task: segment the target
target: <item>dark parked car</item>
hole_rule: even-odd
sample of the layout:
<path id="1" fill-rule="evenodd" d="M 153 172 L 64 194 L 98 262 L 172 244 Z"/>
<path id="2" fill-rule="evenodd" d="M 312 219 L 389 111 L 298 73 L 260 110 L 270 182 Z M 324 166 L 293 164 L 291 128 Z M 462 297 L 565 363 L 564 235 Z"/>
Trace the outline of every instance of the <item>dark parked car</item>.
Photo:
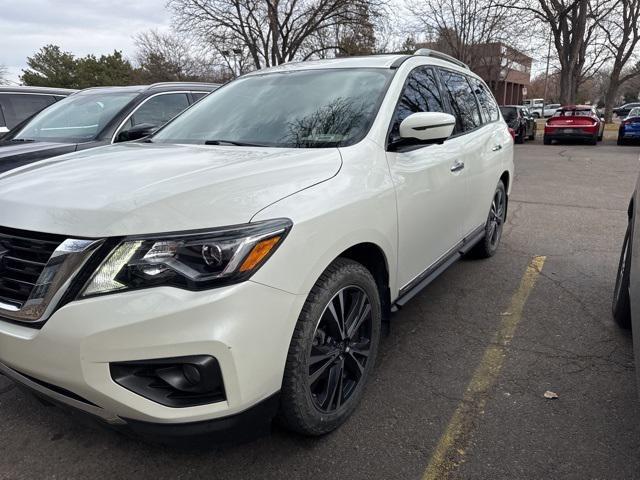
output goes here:
<path id="1" fill-rule="evenodd" d="M 616 279 L 613 297 L 612 312 L 616 323 L 623 328 L 632 330 L 638 384 L 640 387 L 640 254 L 634 254 L 640 251 L 640 235 L 635 236 L 635 232 L 640 229 L 640 217 L 637 213 L 640 199 L 640 177 L 628 207 L 628 223 L 622 247 Z"/>
<path id="2" fill-rule="evenodd" d="M 510 128 L 514 130 L 515 134 L 515 138 L 514 139 L 516 143 L 524 143 L 525 139 L 534 140 L 536 132 L 536 122 L 534 117 L 525 106 L 508 105 L 506 106 L 499 106 L 504 119 Z"/>
<path id="3" fill-rule="evenodd" d="M 196 83 L 159 83 L 149 86 L 113 87 L 97 87 L 80 91 L 52 105 L 17 127 L 0 141 L 0 173 L 29 163 L 63 154 L 113 143 L 140 139 L 152 133 L 199 99 L 216 89 L 220 85 Z"/>
<path id="4" fill-rule="evenodd" d="M 617 142 L 618 145 L 623 145 L 631 141 L 640 141 L 640 107 L 634 107 L 620 124 Z"/>
<path id="5" fill-rule="evenodd" d="M 634 102 L 632 103 L 628 103 L 623 105 L 619 107 L 617 107 L 612 110 L 614 114 L 615 114 L 619 117 L 626 117 L 633 108 L 640 107 L 640 102 Z"/>
<path id="6" fill-rule="evenodd" d="M 77 90 L 40 87 L 22 87 L 0 86 L 0 138 L 22 122 L 48 106 L 62 99 L 75 92 Z"/>

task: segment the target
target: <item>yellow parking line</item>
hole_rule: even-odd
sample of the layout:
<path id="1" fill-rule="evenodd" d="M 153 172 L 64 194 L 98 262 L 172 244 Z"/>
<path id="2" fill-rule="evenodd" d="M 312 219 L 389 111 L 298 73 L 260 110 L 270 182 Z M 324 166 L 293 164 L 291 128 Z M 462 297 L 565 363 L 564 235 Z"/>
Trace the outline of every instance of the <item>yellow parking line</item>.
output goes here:
<path id="1" fill-rule="evenodd" d="M 504 362 L 506 347 L 512 339 L 515 331 L 521 318 L 524 306 L 533 288 L 546 260 L 546 256 L 536 256 L 530 262 L 521 280 L 519 287 L 513 295 L 507 311 L 502 314 L 502 322 L 491 343 L 485 351 L 483 357 L 467 387 L 462 400 L 451 418 L 445 431 L 441 437 L 426 469 L 423 476 L 423 480 L 439 480 L 446 479 L 457 467 L 464 460 L 465 452 L 477 423 L 478 417 L 484 413 L 484 409 L 489 391 L 496 381 Z"/>

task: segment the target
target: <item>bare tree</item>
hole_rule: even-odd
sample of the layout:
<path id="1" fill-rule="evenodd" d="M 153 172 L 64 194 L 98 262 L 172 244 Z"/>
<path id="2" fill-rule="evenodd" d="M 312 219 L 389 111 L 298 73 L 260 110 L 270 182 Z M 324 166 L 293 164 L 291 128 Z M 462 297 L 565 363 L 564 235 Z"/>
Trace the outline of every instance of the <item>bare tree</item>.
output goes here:
<path id="1" fill-rule="evenodd" d="M 7 83 L 8 79 L 8 70 L 5 65 L 0 64 L 0 84 L 4 84 Z"/>
<path id="2" fill-rule="evenodd" d="M 196 80 L 202 75 L 203 61 L 195 58 L 192 53 L 192 47 L 188 39 L 153 29 L 136 34 L 133 39 L 137 50 L 135 56 L 136 61 L 139 66 L 139 74 L 142 81 L 147 82 Z"/>
<path id="3" fill-rule="evenodd" d="M 619 0 L 520 0 L 515 4 L 509 7 L 524 14 L 528 13 L 548 26 L 551 32 L 553 44 L 557 53 L 559 65 L 560 102 L 567 104 L 574 102 L 578 93 L 578 89 L 583 82 L 595 74 L 609 59 L 600 38 L 599 21 L 609 15 Z"/>
<path id="4" fill-rule="evenodd" d="M 606 17 L 599 20 L 606 39 L 606 47 L 613 58 L 605 98 L 605 118 L 607 122 L 611 122 L 612 112 L 621 85 L 635 77 L 640 76 L 640 61 L 629 68 L 630 61 L 640 58 L 638 47 L 640 40 L 640 0 L 619 0 L 614 10 Z"/>
<path id="5" fill-rule="evenodd" d="M 419 0 L 408 0 L 407 7 L 414 17 L 414 29 L 418 32 L 426 32 L 428 44 L 466 63 L 472 68 L 476 68 L 488 57 L 479 54 L 478 50 L 488 44 L 503 43 L 513 45 L 514 41 L 522 37 L 517 35 L 519 21 L 510 8 L 517 0 L 434 0 L 426 2 Z M 496 59 L 490 59 L 492 63 Z"/>
<path id="6" fill-rule="evenodd" d="M 339 50 L 340 37 L 334 34 L 339 27 L 357 26 L 379 15 L 384 8 L 384 0 L 169 0 L 168 4 L 172 11 L 177 28 L 195 35 L 203 42 L 219 53 L 235 49 L 246 50 L 254 68 L 258 69 L 294 60 L 322 56 L 323 52 Z M 324 40 L 318 44 L 319 37 Z"/>

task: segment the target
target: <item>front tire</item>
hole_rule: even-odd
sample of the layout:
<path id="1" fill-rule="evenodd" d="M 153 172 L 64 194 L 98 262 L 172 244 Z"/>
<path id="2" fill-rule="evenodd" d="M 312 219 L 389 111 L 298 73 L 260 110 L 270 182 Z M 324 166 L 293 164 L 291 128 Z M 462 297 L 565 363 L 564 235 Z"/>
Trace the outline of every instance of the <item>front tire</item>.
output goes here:
<path id="1" fill-rule="evenodd" d="M 631 221 L 630 219 L 625 235 L 622 249 L 620 257 L 619 264 L 614 291 L 612 306 L 612 312 L 614 319 L 619 326 L 625 329 L 631 329 L 631 321 L 629 287 L 631 252 Z"/>
<path id="2" fill-rule="evenodd" d="M 487 221 L 485 225 L 485 234 L 482 240 L 473 248 L 472 252 L 476 257 L 483 258 L 488 258 L 493 256 L 497 250 L 501 239 L 504 223 L 506 218 L 507 204 L 507 197 L 504 183 L 500 179 L 495 191 Z"/>
<path id="3" fill-rule="evenodd" d="M 369 270 L 353 260 L 339 258 L 325 270 L 312 289 L 301 312 L 291 341 L 284 372 L 279 419 L 286 428 L 305 435 L 316 436 L 330 432 L 345 422 L 358 405 L 375 363 L 380 336 L 382 311 L 377 285 Z"/>

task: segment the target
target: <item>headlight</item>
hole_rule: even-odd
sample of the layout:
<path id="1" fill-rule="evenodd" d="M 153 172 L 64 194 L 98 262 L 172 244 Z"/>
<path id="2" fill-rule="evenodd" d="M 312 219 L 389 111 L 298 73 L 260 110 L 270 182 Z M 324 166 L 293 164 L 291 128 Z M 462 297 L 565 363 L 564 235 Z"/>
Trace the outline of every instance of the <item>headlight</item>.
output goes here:
<path id="1" fill-rule="evenodd" d="M 158 237 L 143 236 L 126 238 L 112 251 L 93 275 L 80 295 L 84 297 L 117 291 L 158 286 L 172 286 L 193 290 L 200 290 L 247 280 L 268 258 L 282 242 L 293 224 L 289 219 L 277 219 L 238 226 L 189 233 L 169 234 Z"/>

